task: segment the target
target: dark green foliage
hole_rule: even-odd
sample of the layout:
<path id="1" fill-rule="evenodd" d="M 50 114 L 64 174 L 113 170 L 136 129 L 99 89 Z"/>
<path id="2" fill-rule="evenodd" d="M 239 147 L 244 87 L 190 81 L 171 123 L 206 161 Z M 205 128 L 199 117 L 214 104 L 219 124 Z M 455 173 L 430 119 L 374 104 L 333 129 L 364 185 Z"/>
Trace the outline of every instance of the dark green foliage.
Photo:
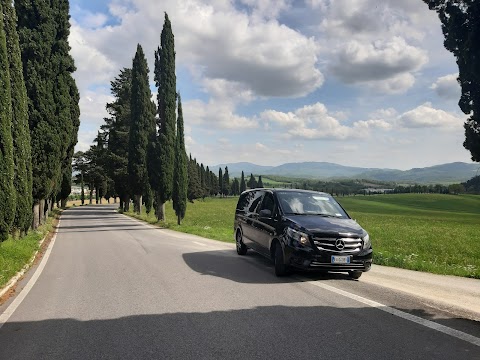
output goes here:
<path id="1" fill-rule="evenodd" d="M 129 182 L 131 191 L 133 195 L 141 196 L 146 191 L 148 183 L 147 160 L 147 153 L 148 139 L 150 138 L 154 116 L 151 105 L 151 92 L 148 81 L 148 66 L 141 45 L 138 43 L 136 53 L 133 61 L 132 76 L 131 117 L 129 139 L 128 166 Z M 137 213 L 140 211 L 140 204 L 136 204 Z"/>
<path id="2" fill-rule="evenodd" d="M 462 94 L 459 103 L 461 110 L 471 117 L 464 123 L 465 133 L 465 140 L 463 144 L 466 149 L 470 151 L 472 160 L 480 163 L 480 45 L 479 41 L 480 35 L 480 2 L 477 0 L 423 0 L 428 5 L 431 10 L 436 10 L 442 23 L 442 30 L 445 37 L 444 45 L 446 49 L 450 51 L 454 54 L 459 70 L 459 75 L 458 80 L 461 86 Z"/>
<path id="3" fill-rule="evenodd" d="M 240 183 L 238 179 L 236 178 L 235 177 L 231 183 L 230 192 L 230 194 L 234 196 L 238 196 L 240 193 Z"/>
<path id="4" fill-rule="evenodd" d="M 153 204 L 154 196 L 153 197 L 153 192 L 149 184 L 148 183 L 145 191 L 143 195 L 143 201 L 145 205 L 146 211 L 147 215 L 148 214 L 151 212 Z"/>
<path id="5" fill-rule="evenodd" d="M 132 74 L 131 69 L 124 68 L 116 78 L 111 83 L 111 90 L 112 94 L 115 98 L 114 102 L 106 104 L 106 108 L 110 116 L 104 119 L 105 123 L 101 128 L 108 134 L 108 142 L 106 171 L 109 177 L 114 181 L 115 187 L 115 192 L 120 198 L 124 204 L 128 203 L 130 192 L 128 184 L 128 151 L 131 111 L 130 108 Z"/>
<path id="6" fill-rule="evenodd" d="M 196 199 L 202 197 L 202 190 L 198 174 L 196 161 L 190 157 L 190 159 L 188 162 L 188 190 L 187 194 L 188 200 L 192 202 Z"/>
<path id="7" fill-rule="evenodd" d="M 25 83 L 28 97 L 28 107 L 32 154 L 33 196 L 34 202 L 37 203 L 42 199 L 48 198 L 52 192 L 59 173 L 57 164 L 61 156 L 61 140 L 60 133 L 56 128 L 54 94 L 54 80 L 56 76 L 53 70 L 52 61 L 52 50 L 55 43 L 56 33 L 56 26 L 54 16 L 54 11 L 47 2 L 39 0 L 16 0 L 15 5 L 18 18 L 17 29 L 19 37 Z"/>
<path id="8" fill-rule="evenodd" d="M 223 183 L 224 179 L 222 170 L 223 169 L 219 168 L 218 183 L 219 188 L 219 192 L 222 196 L 223 194 L 223 190 L 224 186 Z"/>
<path id="9" fill-rule="evenodd" d="M 12 114 L 11 91 L 9 68 L 6 40 L 3 24 L 3 10 L 0 8 L 0 241 L 6 240 L 15 216 L 15 199 L 14 176 L 13 146 L 12 133 Z"/>
<path id="10" fill-rule="evenodd" d="M 151 183 L 154 190 L 157 193 L 158 199 L 162 204 L 171 199 L 173 187 L 174 156 L 175 146 L 176 96 L 175 54 L 174 45 L 174 36 L 172 32 L 171 24 L 167 14 L 165 12 L 165 19 L 161 36 L 161 45 L 155 53 L 155 81 L 158 88 L 158 113 L 159 117 L 158 121 L 159 133 L 155 145 L 152 149 L 151 162 L 155 165 L 149 167 Z M 157 214 L 162 218 L 164 214 Z"/>
<path id="11" fill-rule="evenodd" d="M 185 149 L 184 134 L 184 127 L 183 114 L 180 93 L 178 96 L 178 109 L 177 130 L 175 148 L 175 161 L 173 183 L 173 195 L 172 197 L 174 210 L 177 217 L 177 222 L 180 226 L 181 221 L 185 216 L 187 204 L 188 178 L 188 172 L 187 157 Z"/>
<path id="12" fill-rule="evenodd" d="M 252 173 L 250 176 L 250 178 L 248 182 L 248 187 L 251 189 L 253 189 L 257 187 L 257 184 L 254 176 L 253 175 Z"/>
<path id="13" fill-rule="evenodd" d="M 462 184 L 467 192 L 471 193 L 480 194 L 480 175 L 478 176 L 476 176 Z"/>
<path id="14" fill-rule="evenodd" d="M 263 183 L 262 178 L 263 177 L 259 176 L 257 184 L 257 188 L 262 188 L 264 187 Z"/>
<path id="15" fill-rule="evenodd" d="M 79 124 L 79 112 L 78 103 L 79 99 L 77 87 L 71 75 L 75 70 L 74 59 L 69 55 L 70 47 L 68 41 L 70 30 L 69 2 L 66 0 L 50 0 L 56 27 L 55 41 L 52 48 L 51 61 L 52 70 L 54 75 L 53 93 L 54 97 L 55 120 L 56 128 L 60 138 L 60 160 L 50 166 L 56 167 L 55 172 L 57 174 L 54 186 L 61 195 L 61 199 L 66 200 L 69 194 L 68 189 L 64 186 L 60 189 L 61 183 L 71 182 L 71 164 L 74 148 L 77 142 L 77 136 Z"/>
<path id="16" fill-rule="evenodd" d="M 75 68 L 73 59 L 69 54 L 70 49 L 68 39 L 70 30 L 69 15 L 69 4 L 67 0 L 52 0 L 48 2 L 37 0 L 19 0 L 14 2 L 18 17 L 17 29 L 20 41 L 24 76 L 28 98 L 28 109 L 32 151 L 33 199 L 37 205 L 41 199 L 51 198 L 60 191 L 62 179 L 67 182 L 68 172 L 66 168 L 70 162 L 77 139 L 77 133 L 79 124 L 78 93 L 75 83 L 71 75 Z"/>
<path id="17" fill-rule="evenodd" d="M 224 171 L 222 186 L 223 186 L 222 193 L 226 196 L 228 196 L 230 191 L 230 181 L 229 176 L 228 167 L 225 167 L 225 173 Z"/>
<path id="18" fill-rule="evenodd" d="M 1 4 L 3 9 L 7 51 L 9 64 L 10 83 L 11 87 L 12 113 L 12 123 L 13 153 L 15 174 L 14 175 L 14 184 L 17 202 L 13 228 L 26 232 L 31 225 L 32 217 L 32 174 L 30 134 L 28 122 L 28 112 L 27 95 L 23 76 L 23 72 L 18 35 L 16 29 L 16 25 L 17 19 L 15 11 L 10 0 L 1 0 Z"/>
<path id="19" fill-rule="evenodd" d="M 242 171 L 240 183 L 240 193 L 244 192 L 246 189 L 246 184 L 244 174 L 244 172 Z"/>

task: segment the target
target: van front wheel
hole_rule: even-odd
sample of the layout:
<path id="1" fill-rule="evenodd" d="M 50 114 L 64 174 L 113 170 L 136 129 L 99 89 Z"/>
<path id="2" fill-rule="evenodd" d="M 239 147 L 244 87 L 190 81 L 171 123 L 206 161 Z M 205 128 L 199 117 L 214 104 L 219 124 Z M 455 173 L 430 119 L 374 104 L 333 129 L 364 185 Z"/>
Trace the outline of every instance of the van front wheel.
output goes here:
<path id="1" fill-rule="evenodd" d="M 284 256 L 283 251 L 281 246 L 278 242 L 275 246 L 274 260 L 275 272 L 275 276 L 280 277 L 284 276 L 288 274 L 288 268 L 286 264 L 285 266 L 284 260 Z"/>
<path id="2" fill-rule="evenodd" d="M 349 271 L 348 273 L 350 278 L 355 279 L 355 280 L 360 278 L 362 274 L 362 272 L 360 271 Z"/>

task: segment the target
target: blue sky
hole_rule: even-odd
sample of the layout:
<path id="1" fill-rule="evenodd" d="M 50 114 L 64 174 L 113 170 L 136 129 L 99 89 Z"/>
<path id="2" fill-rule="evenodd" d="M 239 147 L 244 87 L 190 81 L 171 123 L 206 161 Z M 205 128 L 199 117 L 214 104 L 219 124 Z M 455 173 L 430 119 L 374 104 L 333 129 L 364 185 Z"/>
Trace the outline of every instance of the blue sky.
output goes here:
<path id="1" fill-rule="evenodd" d="M 70 43 L 77 67 L 75 75 L 81 96 L 81 124 L 77 150 L 87 150 L 106 116 L 105 104 L 111 100 L 110 81 L 125 67 L 131 67 L 137 43 L 142 45 L 150 66 L 152 91 L 156 93 L 152 77 L 154 51 L 159 46 L 165 11 L 169 15 L 175 36 L 177 87 L 182 96 L 186 134 L 187 151 L 206 165 L 245 161 L 263 165 L 277 165 L 287 162 L 324 161 L 353 166 L 406 169 L 456 161 L 470 162 L 470 155 L 463 147 L 463 123 L 466 118 L 457 107 L 460 90 L 456 80 L 458 70 L 453 55 L 444 49 L 440 23 L 436 15 L 421 0 L 303 0 L 202 0 L 72 0 L 71 5 L 71 27 Z"/>

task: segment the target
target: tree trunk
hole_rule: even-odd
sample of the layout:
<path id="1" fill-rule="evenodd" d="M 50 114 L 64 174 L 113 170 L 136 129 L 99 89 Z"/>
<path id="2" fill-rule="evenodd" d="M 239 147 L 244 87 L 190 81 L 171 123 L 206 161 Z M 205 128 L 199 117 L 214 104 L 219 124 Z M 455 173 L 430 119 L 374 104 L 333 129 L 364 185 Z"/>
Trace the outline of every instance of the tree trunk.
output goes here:
<path id="1" fill-rule="evenodd" d="M 67 204 L 67 199 L 61 199 L 61 208 L 66 208 Z"/>
<path id="2" fill-rule="evenodd" d="M 35 203 L 33 207 L 33 216 L 32 225 L 32 229 L 35 230 L 39 227 L 40 223 L 40 215 L 41 211 L 40 206 L 41 201 L 36 203 Z"/>
<path id="3" fill-rule="evenodd" d="M 130 199 L 128 195 L 125 200 L 124 207 L 124 211 L 127 212 L 129 211 L 130 205 Z"/>
<path id="4" fill-rule="evenodd" d="M 160 203 L 162 202 L 157 201 L 155 212 L 158 221 L 165 221 L 165 203 Z"/>
<path id="5" fill-rule="evenodd" d="M 141 214 L 142 196 L 143 195 L 134 195 L 134 210 L 137 214 Z"/>
<path id="6" fill-rule="evenodd" d="M 46 199 L 45 202 L 44 210 L 44 214 L 43 223 L 45 223 L 49 215 L 51 204 L 51 199 Z"/>
<path id="7" fill-rule="evenodd" d="M 45 206 L 45 200 L 43 199 L 42 198 L 39 202 L 39 225 L 43 225 L 44 224 L 45 216 L 44 218 L 45 214 L 44 212 Z"/>
<path id="8" fill-rule="evenodd" d="M 124 210 L 124 202 L 122 198 L 120 198 L 120 206 L 119 206 L 122 211 Z"/>
<path id="9" fill-rule="evenodd" d="M 93 190 L 91 187 L 89 195 L 89 204 L 92 205 L 93 203 Z"/>
<path id="10" fill-rule="evenodd" d="M 83 176 L 83 172 L 81 172 L 81 205 L 84 205 L 85 200 L 84 183 Z"/>
<path id="11" fill-rule="evenodd" d="M 177 215 L 177 223 L 180 227 L 181 223 L 181 219 L 180 215 Z"/>

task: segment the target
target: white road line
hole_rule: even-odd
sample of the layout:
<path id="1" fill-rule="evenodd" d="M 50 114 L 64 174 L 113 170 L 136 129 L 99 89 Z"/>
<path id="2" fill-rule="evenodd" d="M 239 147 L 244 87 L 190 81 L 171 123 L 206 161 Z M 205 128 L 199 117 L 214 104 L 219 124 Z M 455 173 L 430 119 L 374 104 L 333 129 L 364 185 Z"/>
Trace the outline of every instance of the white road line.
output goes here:
<path id="1" fill-rule="evenodd" d="M 413 322 L 418 324 L 454 337 L 468 342 L 477 346 L 480 346 L 480 338 L 474 336 L 449 327 L 427 320 L 405 312 L 392 308 L 388 306 L 368 299 L 328 285 L 318 282 L 311 281 L 307 279 L 299 278 L 303 281 L 307 283 L 341 295 L 377 309 L 381 310 L 396 316 Z"/>
<path id="2" fill-rule="evenodd" d="M 207 247 L 207 245 L 196 241 L 193 241 L 193 243 L 194 243 L 201 246 Z"/>
<path id="3" fill-rule="evenodd" d="M 20 305 L 33 287 L 40 276 L 47 262 L 54 245 L 60 224 L 60 219 L 57 228 L 47 249 L 44 255 L 40 264 L 33 275 L 25 286 L 14 300 L 0 316 L 0 330 L 4 324 L 8 321 L 11 316 Z"/>

